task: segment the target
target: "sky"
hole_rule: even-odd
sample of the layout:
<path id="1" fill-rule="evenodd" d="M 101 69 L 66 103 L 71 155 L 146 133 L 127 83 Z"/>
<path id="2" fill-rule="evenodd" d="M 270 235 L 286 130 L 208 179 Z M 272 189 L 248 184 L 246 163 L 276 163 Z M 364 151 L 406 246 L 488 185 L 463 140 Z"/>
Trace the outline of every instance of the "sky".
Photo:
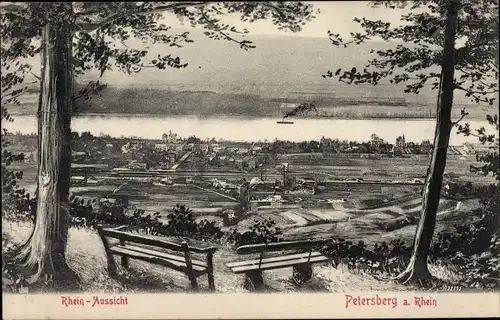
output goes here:
<path id="1" fill-rule="evenodd" d="M 268 20 L 263 20 L 252 23 L 244 24 L 240 21 L 238 16 L 230 16 L 224 17 L 223 21 L 229 24 L 237 26 L 245 26 L 252 34 L 261 35 L 280 35 L 306 37 L 325 37 L 328 29 L 340 34 L 348 35 L 350 31 L 357 30 L 361 30 L 358 24 L 352 20 L 355 17 L 368 17 L 373 20 L 381 19 L 387 22 L 398 24 L 401 14 L 407 13 L 408 9 L 386 9 L 382 7 L 376 8 L 371 7 L 370 1 L 311 1 L 306 3 L 312 4 L 315 11 L 319 9 L 319 13 L 315 14 L 316 18 L 306 24 L 301 32 L 294 33 L 289 31 L 279 30 Z M 164 21 L 173 27 L 182 27 L 183 25 L 177 21 L 177 17 L 167 14 Z M 183 27 L 191 28 L 187 22 Z"/>
<path id="2" fill-rule="evenodd" d="M 187 20 L 183 23 L 174 14 L 164 14 L 164 18 L 161 22 L 175 29 L 184 29 L 191 32 L 191 36 L 195 43 L 187 44 L 181 50 L 174 50 L 165 45 L 151 45 L 149 48 L 151 55 L 172 52 L 190 63 L 190 68 L 178 71 L 170 70 L 163 72 L 150 69 L 133 76 L 128 76 L 112 72 L 105 76 L 108 83 L 116 85 L 175 83 L 179 81 L 185 83 L 200 83 L 215 82 L 227 85 L 246 83 L 268 83 L 281 84 L 291 79 L 301 77 L 303 82 L 313 82 L 317 84 L 322 80 L 321 76 L 328 68 L 343 60 L 357 60 L 352 51 L 337 52 L 328 39 L 327 30 L 338 33 L 348 38 L 350 32 L 362 31 L 361 27 L 353 19 L 357 17 L 367 17 L 373 20 L 381 20 L 395 24 L 399 24 L 400 17 L 409 11 L 399 9 L 373 8 L 368 1 L 317 1 L 311 2 L 316 17 L 304 25 L 302 31 L 298 32 L 277 29 L 270 20 L 261 20 L 251 23 L 241 22 L 238 14 L 220 16 L 221 21 L 239 29 L 246 28 L 250 33 L 241 37 L 253 41 L 257 48 L 247 51 L 241 50 L 237 44 L 227 41 L 217 41 L 209 39 L 202 34 L 203 28 L 199 26 L 193 28 Z M 142 44 L 138 39 L 126 42 L 133 48 L 140 48 Z M 282 69 L 295 69 L 295 72 L 286 72 Z M 367 58 L 363 54 L 363 66 Z M 365 48 L 366 53 L 371 48 Z"/>
<path id="3" fill-rule="evenodd" d="M 248 51 L 241 50 L 237 44 L 227 41 L 217 41 L 209 39 L 202 34 L 203 28 L 199 26 L 193 29 L 187 20 L 184 24 L 174 14 L 164 14 L 163 23 L 175 29 L 184 29 L 191 32 L 194 42 L 179 49 L 160 44 L 148 45 L 149 57 L 171 53 L 189 64 L 188 69 L 169 69 L 165 70 L 145 69 L 137 74 L 129 75 L 116 71 L 107 71 L 102 81 L 112 86 L 129 86 L 133 85 L 160 86 L 183 84 L 193 86 L 201 90 L 212 90 L 215 85 L 231 91 L 244 89 L 250 91 L 263 84 L 268 89 L 270 84 L 278 90 L 286 88 L 292 91 L 303 85 L 324 86 L 317 90 L 323 91 L 334 85 L 340 85 L 331 80 L 326 81 L 321 77 L 327 70 L 348 64 L 352 66 L 363 67 L 368 59 L 367 54 L 371 48 L 381 49 L 380 43 L 373 47 L 374 43 L 366 46 L 349 45 L 349 49 L 337 48 L 329 43 L 327 30 L 340 34 L 347 39 L 350 32 L 362 31 L 361 27 L 353 19 L 357 17 L 366 17 L 372 20 L 381 20 L 398 25 L 402 14 L 408 13 L 408 9 L 387 9 L 383 7 L 372 8 L 370 1 L 313 1 L 308 3 L 312 4 L 316 17 L 304 25 L 302 31 L 295 32 L 277 29 L 270 20 L 262 20 L 252 23 L 242 23 L 239 15 L 225 15 L 221 18 L 222 22 L 234 26 L 239 29 L 246 28 L 250 32 L 244 37 L 253 41 L 257 47 Z M 132 48 L 140 48 L 145 45 L 139 40 L 131 40 L 126 43 Z M 82 81 L 97 80 L 98 71 L 90 71 Z M 34 61 L 34 70 L 39 70 L 39 60 Z"/>

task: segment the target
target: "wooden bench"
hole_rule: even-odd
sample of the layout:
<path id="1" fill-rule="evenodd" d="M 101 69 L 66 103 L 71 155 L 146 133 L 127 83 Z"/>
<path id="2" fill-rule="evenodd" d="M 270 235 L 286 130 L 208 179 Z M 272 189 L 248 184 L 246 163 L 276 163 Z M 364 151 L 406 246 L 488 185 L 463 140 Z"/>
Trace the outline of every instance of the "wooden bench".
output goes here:
<path id="1" fill-rule="evenodd" d="M 327 240 L 290 241 L 249 245 L 244 245 L 237 248 L 237 254 L 243 254 L 260 253 L 259 258 L 250 260 L 227 263 L 226 266 L 232 270 L 235 274 L 245 273 L 246 277 L 245 282 L 245 288 L 252 290 L 261 290 L 263 287 L 262 271 L 268 270 L 293 267 L 293 279 L 295 283 L 300 284 L 308 280 L 312 277 L 312 264 L 331 260 L 319 252 L 312 249 L 332 243 L 333 239 Z M 264 253 L 274 251 L 288 251 L 288 255 L 283 252 L 282 256 L 264 258 Z M 293 250 L 300 252 L 289 252 Z"/>
<path id="2" fill-rule="evenodd" d="M 117 268 L 115 264 L 114 255 L 121 256 L 121 264 L 123 268 L 128 268 L 128 258 L 136 259 L 164 266 L 183 273 L 187 275 L 193 289 L 198 289 L 197 278 L 202 275 L 208 274 L 208 282 L 210 290 L 215 290 L 213 267 L 213 254 L 217 249 L 213 247 L 201 248 L 190 246 L 185 241 L 179 244 L 149 236 L 140 235 L 124 231 L 128 227 L 124 226 L 116 228 L 103 228 L 100 224 L 97 229 L 102 241 L 107 255 L 108 271 L 112 276 L 116 275 Z M 191 258 L 191 253 L 206 254 L 206 261 L 199 261 Z M 182 252 L 183 256 L 167 253 L 154 248 L 167 249 L 176 252 Z M 118 243 L 114 245 L 110 245 L 108 238 L 119 239 Z"/>

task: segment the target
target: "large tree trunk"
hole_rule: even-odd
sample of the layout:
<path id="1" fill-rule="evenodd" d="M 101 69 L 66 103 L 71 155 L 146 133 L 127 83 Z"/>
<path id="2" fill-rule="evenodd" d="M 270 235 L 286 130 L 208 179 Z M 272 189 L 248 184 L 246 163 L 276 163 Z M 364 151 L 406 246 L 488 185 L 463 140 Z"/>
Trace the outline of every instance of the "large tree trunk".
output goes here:
<path id="1" fill-rule="evenodd" d="M 433 151 L 427 176 L 422 195 L 422 205 L 421 214 L 414 241 L 412 257 L 407 268 L 398 278 L 401 282 L 419 282 L 430 278 L 427 262 L 428 255 L 435 228 L 436 216 L 439 204 L 444 171 L 445 170 L 447 153 L 452 125 L 451 118 L 451 113 L 453 100 L 455 57 L 455 41 L 457 25 L 457 16 L 459 0 L 449 0 L 445 33 L 445 38 L 443 54 L 442 73 L 438 104 L 437 116 Z"/>
<path id="2" fill-rule="evenodd" d="M 42 60 L 41 89 L 38 114 L 38 166 L 37 189 L 37 205 L 34 229 L 29 239 L 21 249 L 17 259 L 25 273 L 29 275 L 28 282 L 33 283 L 40 281 L 42 285 L 58 291 L 65 290 L 76 290 L 78 281 L 76 275 L 69 267 L 66 262 L 65 253 L 70 220 L 69 209 L 69 198 L 71 151 L 71 131 L 70 126 L 73 86 L 71 56 L 72 52 L 71 48 L 72 36 L 69 21 L 64 21 L 71 13 L 71 2 L 66 3 L 46 3 L 46 13 L 47 22 L 42 30 Z"/>

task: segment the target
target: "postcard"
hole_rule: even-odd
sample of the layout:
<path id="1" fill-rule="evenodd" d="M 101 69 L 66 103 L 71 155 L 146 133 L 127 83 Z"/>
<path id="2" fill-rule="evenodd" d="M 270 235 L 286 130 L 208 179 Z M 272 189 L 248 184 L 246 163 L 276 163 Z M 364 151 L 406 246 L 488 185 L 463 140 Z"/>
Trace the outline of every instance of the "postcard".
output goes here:
<path id="1" fill-rule="evenodd" d="M 1 2 L 2 216 L 2 290 L 4 319 L 170 319 L 373 318 L 500 317 L 498 0 L 425 1 L 308 1 L 217 2 L 195 1 L 149 2 Z"/>

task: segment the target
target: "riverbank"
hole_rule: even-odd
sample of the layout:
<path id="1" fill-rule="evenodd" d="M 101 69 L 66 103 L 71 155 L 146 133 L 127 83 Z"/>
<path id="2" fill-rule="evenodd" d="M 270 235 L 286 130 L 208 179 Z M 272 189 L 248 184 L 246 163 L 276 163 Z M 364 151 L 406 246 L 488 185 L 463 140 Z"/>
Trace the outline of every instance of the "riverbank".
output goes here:
<path id="1" fill-rule="evenodd" d="M 203 140 L 210 139 L 232 141 L 251 142 L 281 140 L 297 142 L 304 141 L 319 140 L 323 137 L 334 139 L 353 141 L 368 141 L 372 134 L 392 143 L 399 136 L 405 135 L 406 141 L 420 142 L 424 140 L 433 140 L 435 125 L 435 119 L 373 119 L 299 118 L 293 119 L 294 124 L 281 125 L 276 122 L 282 118 L 254 118 L 225 116 L 221 117 L 181 116 L 149 115 L 144 114 L 131 116 L 122 114 L 120 115 L 104 114 L 95 116 L 83 115 L 75 115 L 72 120 L 72 131 L 79 132 L 89 132 L 96 136 L 102 134 L 118 138 L 127 136 L 148 139 L 161 139 L 162 135 L 170 131 L 174 132 L 181 138 L 187 138 L 193 135 Z M 9 123 L 2 123 L 3 127 L 13 133 L 31 134 L 37 132 L 37 119 L 34 115 L 13 116 L 15 122 Z M 458 135 L 454 129 L 450 139 L 450 145 L 459 145 L 466 142 L 477 143 L 477 137 Z M 487 133 L 493 130 L 486 120 L 468 120 L 472 129 L 486 128 Z"/>
<path id="2" fill-rule="evenodd" d="M 423 121 L 436 119 L 435 112 L 423 111 L 416 110 L 412 113 L 410 106 L 407 113 L 400 111 L 401 107 L 369 106 L 369 110 L 364 105 L 355 105 L 355 106 L 332 108 L 333 112 L 328 115 L 315 115 L 295 116 L 289 119 L 310 119 L 333 120 L 366 120 Z M 171 114 L 166 112 L 162 113 L 144 112 L 145 113 L 128 112 L 125 109 L 124 112 L 108 112 L 105 108 L 100 112 L 72 112 L 74 117 L 105 117 L 115 118 L 119 117 L 124 118 L 130 117 L 143 118 L 159 116 L 163 117 L 203 119 L 231 119 L 252 120 L 267 119 L 271 118 L 280 120 L 283 116 L 283 113 L 273 112 L 266 116 L 258 115 L 247 115 L 239 113 L 221 113 L 199 114 L 183 114 L 177 113 Z M 477 107 L 478 109 L 470 110 L 466 120 L 483 121 L 487 114 L 495 114 L 496 110 L 485 107 Z M 21 107 L 8 108 L 10 116 L 33 116 L 37 111 L 31 107 Z M 456 105 L 452 115 L 452 120 L 457 120 L 461 118 L 461 111 L 463 107 Z M 346 108 L 354 108 L 350 111 L 345 111 Z M 343 111 L 334 111 L 344 109 Z M 380 110 L 375 109 L 380 107 Z"/>

